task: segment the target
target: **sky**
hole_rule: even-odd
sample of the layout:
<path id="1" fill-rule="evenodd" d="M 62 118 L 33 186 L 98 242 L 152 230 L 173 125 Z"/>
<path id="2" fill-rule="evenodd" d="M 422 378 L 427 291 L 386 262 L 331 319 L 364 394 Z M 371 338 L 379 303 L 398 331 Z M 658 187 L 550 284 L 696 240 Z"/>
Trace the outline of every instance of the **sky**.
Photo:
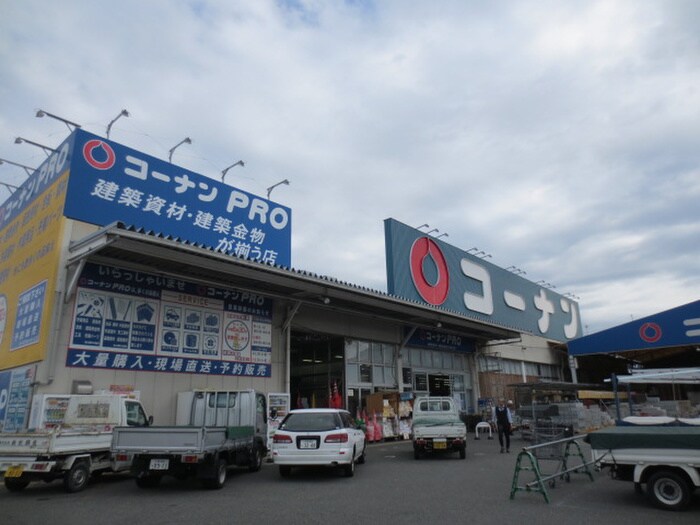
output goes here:
<path id="1" fill-rule="evenodd" d="M 70 133 L 62 122 L 34 116 L 39 108 L 82 125 L 84 130 L 104 136 L 107 124 L 125 108 L 130 116 L 115 121 L 110 139 L 162 159 L 186 136 L 193 140 L 174 151 L 173 163 L 218 180 L 223 169 L 239 159 L 246 163 L 227 172 L 226 183 L 263 197 L 267 188 L 286 178 L 291 184 L 275 187 L 270 198 L 292 209 L 292 267 L 381 291 L 387 290 L 383 220 L 390 217 L 416 228 L 427 223 L 444 242 L 466 250 L 476 247 L 500 268 L 517 267 L 533 282 L 546 281 L 556 292 L 577 297 L 585 335 L 700 299 L 700 2 L 693 0 L 516 1 L 318 0 L 138 1 L 0 0 L 0 158 L 36 167 L 46 158 L 41 149 L 13 141 L 19 136 L 54 147 Z M 27 175 L 21 168 L 0 165 L 0 182 L 20 185 Z M 10 195 L 0 186 L 0 202 Z"/>

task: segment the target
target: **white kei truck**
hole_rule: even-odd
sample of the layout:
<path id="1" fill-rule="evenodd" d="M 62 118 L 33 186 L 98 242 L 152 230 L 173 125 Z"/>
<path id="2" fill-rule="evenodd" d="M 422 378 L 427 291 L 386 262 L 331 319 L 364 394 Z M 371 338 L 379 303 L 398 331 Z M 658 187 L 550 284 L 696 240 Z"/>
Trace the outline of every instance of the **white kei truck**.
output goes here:
<path id="1" fill-rule="evenodd" d="M 591 445 L 592 457 L 600 466 L 610 468 L 612 477 L 619 480 L 634 482 L 636 491 L 642 492 L 642 485 L 646 485 L 646 494 L 652 505 L 665 510 L 683 510 L 690 504 L 693 491 L 700 486 L 700 427 L 697 418 L 684 425 L 682 419 L 674 426 L 614 426 L 589 433 L 585 439 Z"/>
<path id="2" fill-rule="evenodd" d="M 460 419 L 458 410 L 453 399 L 449 397 L 426 397 L 418 397 L 414 402 L 413 408 L 412 431 L 412 440 L 415 459 L 420 459 L 425 453 L 458 452 L 461 459 L 466 459 L 466 424 Z"/>
<path id="3" fill-rule="evenodd" d="M 266 399 L 264 394 L 252 390 L 230 391 L 200 391 L 178 393 L 176 426 L 150 426 L 146 429 L 127 426 L 114 429 L 111 450 L 115 462 L 122 462 L 131 458 L 131 471 L 139 488 L 156 487 L 165 475 L 181 479 L 193 477 L 198 478 L 206 489 L 218 489 L 224 486 L 229 466 L 247 466 L 250 472 L 259 471 L 267 451 L 267 422 Z"/>
<path id="4" fill-rule="evenodd" d="M 5 487 L 12 492 L 22 491 L 33 481 L 49 481 L 62 478 L 65 490 L 72 493 L 84 490 L 92 475 L 128 469 L 128 463 L 116 464 L 111 461 L 110 450 L 113 428 L 122 425 L 130 427 L 147 427 L 151 422 L 139 401 L 124 395 L 106 394 L 70 395 L 63 423 L 49 430 L 19 433 L 0 433 L 0 471 L 3 475 Z"/>

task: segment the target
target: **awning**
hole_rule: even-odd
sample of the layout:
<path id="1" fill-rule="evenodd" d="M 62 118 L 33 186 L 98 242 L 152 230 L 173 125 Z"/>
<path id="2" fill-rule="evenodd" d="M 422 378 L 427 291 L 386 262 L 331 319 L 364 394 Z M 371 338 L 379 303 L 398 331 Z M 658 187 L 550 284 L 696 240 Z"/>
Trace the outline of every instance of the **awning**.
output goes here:
<path id="1" fill-rule="evenodd" d="M 661 312 L 653 315 L 573 340 L 568 343 L 568 350 L 570 355 L 574 356 L 648 350 L 656 350 L 676 348 L 700 347 L 700 300 L 679 307 Z"/>
<path id="2" fill-rule="evenodd" d="M 76 275 L 82 261 L 89 259 L 94 262 L 140 268 L 147 270 L 185 276 L 203 283 L 210 283 L 243 291 L 249 291 L 294 304 L 303 305 L 398 323 L 411 327 L 439 328 L 441 332 L 462 334 L 483 341 L 513 338 L 519 335 L 517 331 L 483 322 L 458 313 L 418 303 L 375 290 L 304 271 L 261 263 L 221 253 L 195 244 L 120 224 L 112 224 L 70 244 L 68 264 Z"/>
<path id="3" fill-rule="evenodd" d="M 635 371 L 630 375 L 625 375 L 617 376 L 618 382 L 624 384 L 638 383 L 655 384 L 665 383 L 686 384 L 700 384 L 700 368 L 677 368 L 673 369 L 650 369 Z"/>

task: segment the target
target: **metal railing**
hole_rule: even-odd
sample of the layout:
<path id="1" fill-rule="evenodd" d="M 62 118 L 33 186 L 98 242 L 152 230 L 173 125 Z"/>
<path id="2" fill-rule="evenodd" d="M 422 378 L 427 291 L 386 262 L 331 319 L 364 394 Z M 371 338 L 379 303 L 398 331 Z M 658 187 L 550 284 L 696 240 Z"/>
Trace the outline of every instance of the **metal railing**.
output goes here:
<path id="1" fill-rule="evenodd" d="M 545 485 L 546 482 L 553 488 L 558 478 L 569 482 L 571 473 L 579 473 L 587 475 L 591 481 L 595 481 L 589 467 L 597 461 L 586 461 L 578 441 L 586 437 L 585 434 L 575 436 L 559 439 L 530 446 L 524 447 L 517 457 L 513 480 L 511 486 L 510 499 L 513 499 L 516 492 L 521 491 L 541 493 L 547 503 L 551 502 Z M 541 469 L 539 459 L 554 459 L 559 462 L 556 471 L 550 474 L 544 474 Z M 534 473 L 535 479 L 523 485 L 518 484 L 521 471 L 529 471 Z M 579 458 L 580 463 L 570 467 L 570 458 Z M 545 457 L 538 457 L 540 452 L 547 450 Z M 522 461 L 529 461 L 529 466 L 522 465 Z M 559 454 L 552 454 L 553 450 L 560 450 Z"/>

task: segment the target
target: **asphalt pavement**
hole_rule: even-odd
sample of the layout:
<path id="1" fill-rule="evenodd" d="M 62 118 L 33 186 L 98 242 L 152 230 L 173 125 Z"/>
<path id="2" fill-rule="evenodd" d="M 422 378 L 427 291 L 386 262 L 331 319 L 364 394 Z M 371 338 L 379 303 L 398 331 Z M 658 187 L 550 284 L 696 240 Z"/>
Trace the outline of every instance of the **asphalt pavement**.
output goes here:
<path id="1" fill-rule="evenodd" d="M 203 490 L 197 482 L 164 479 L 160 487 L 140 490 L 128 476 L 104 475 L 78 494 L 66 494 L 60 481 L 32 484 L 21 493 L 10 493 L 0 485 L 0 522 L 15 525 L 40 523 L 67 524 L 229 524 L 397 524 L 513 524 L 532 523 L 537 525 L 622 524 L 647 525 L 700 523 L 700 491 L 696 491 L 690 509 L 684 512 L 668 512 L 651 507 L 643 495 L 636 494 L 632 483 L 611 480 L 606 472 L 593 472 L 594 482 L 587 475 L 572 473 L 568 482 L 557 478 L 555 486 L 546 486 L 550 503 L 538 492 L 517 492 L 511 500 L 510 495 L 518 454 L 526 443 L 514 437 L 510 454 L 500 454 L 497 440 L 476 439 L 470 433 L 466 459 L 461 460 L 457 453 L 414 459 L 410 441 L 388 441 L 369 445 L 366 463 L 357 467 L 354 477 L 348 478 L 328 469 L 295 470 L 290 478 L 282 478 L 275 465 L 266 462 L 257 474 L 242 468 L 230 470 L 226 485 L 220 490 Z M 559 466 L 557 461 L 540 461 L 545 475 Z M 531 472 L 523 471 L 517 483 L 522 486 L 534 478 Z"/>

